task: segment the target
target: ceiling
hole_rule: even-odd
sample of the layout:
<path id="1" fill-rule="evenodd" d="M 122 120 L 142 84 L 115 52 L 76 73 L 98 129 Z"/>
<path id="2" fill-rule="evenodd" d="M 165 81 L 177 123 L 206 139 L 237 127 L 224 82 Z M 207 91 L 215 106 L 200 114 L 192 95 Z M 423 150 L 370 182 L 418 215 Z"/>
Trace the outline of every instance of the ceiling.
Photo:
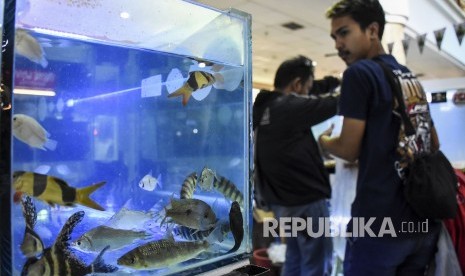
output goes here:
<path id="1" fill-rule="evenodd" d="M 346 66 L 335 54 L 334 44 L 329 35 L 330 21 L 324 17 L 324 13 L 333 1 L 323 0 L 289 0 L 285 1 L 279 0 L 198 0 L 196 1 L 223 10 L 232 8 L 246 12 L 252 15 L 252 48 L 253 82 L 255 88 L 271 88 L 275 72 L 280 63 L 286 59 L 300 54 L 304 55 L 317 62 L 316 72 L 316 79 L 328 75 L 339 76 Z M 451 62 L 449 57 L 442 52 L 437 51 L 433 45 L 427 45 L 421 55 L 417 47 L 409 47 L 407 55 L 407 65 L 424 80 L 455 78 L 465 77 L 464 65 L 458 66 Z M 304 28 L 292 31 L 281 25 L 289 22 L 294 22 L 303 26 Z"/>

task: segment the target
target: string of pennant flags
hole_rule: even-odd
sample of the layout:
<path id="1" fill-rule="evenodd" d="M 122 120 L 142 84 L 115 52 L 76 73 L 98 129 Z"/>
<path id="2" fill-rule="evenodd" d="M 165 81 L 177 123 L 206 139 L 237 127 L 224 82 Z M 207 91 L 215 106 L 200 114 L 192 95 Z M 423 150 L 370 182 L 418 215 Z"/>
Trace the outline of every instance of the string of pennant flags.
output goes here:
<path id="1" fill-rule="evenodd" d="M 465 34 L 465 22 L 459 23 L 453 25 L 459 44 L 460 46 L 462 43 L 462 41 Z M 441 46 L 444 36 L 445 30 L 446 32 L 446 27 L 439 29 L 433 31 L 437 46 L 439 51 L 441 50 Z M 421 54 L 422 53 L 425 45 L 426 37 L 427 33 L 424 33 L 417 36 L 416 40 Z M 406 56 L 408 51 L 411 38 L 407 38 L 402 40 L 402 46 L 404 50 Z M 394 46 L 394 42 L 389 42 L 391 43 L 387 43 L 388 50 L 391 55 Z"/>

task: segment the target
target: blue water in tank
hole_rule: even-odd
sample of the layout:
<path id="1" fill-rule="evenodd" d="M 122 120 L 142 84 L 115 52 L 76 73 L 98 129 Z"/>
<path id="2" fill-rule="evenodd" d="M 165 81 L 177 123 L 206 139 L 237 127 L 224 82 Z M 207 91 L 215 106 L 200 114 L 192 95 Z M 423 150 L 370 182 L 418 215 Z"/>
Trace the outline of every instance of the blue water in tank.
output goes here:
<path id="1" fill-rule="evenodd" d="M 165 210 L 172 199 L 179 199 L 184 180 L 194 171 L 199 179 L 205 166 L 215 173 L 217 179 L 225 179 L 239 191 L 244 200 L 241 204 L 244 217 L 248 210 L 248 134 L 248 104 L 243 82 L 243 67 L 205 60 L 192 56 L 177 55 L 143 49 L 125 47 L 34 32 L 34 30 L 20 30 L 34 43 L 38 43 L 44 52 L 36 59 L 28 57 L 27 52 L 15 54 L 13 115 L 27 115 L 27 127 L 37 130 L 36 122 L 46 133 L 44 142 L 34 142 L 30 137 L 44 135 L 35 133 L 18 134 L 23 140 L 13 137 L 13 172 L 24 171 L 62 179 L 70 186 L 77 189 L 104 181 L 104 185 L 91 193 L 90 198 L 105 210 L 101 211 L 87 207 L 78 202 L 74 206 L 52 205 L 32 195 L 37 214 L 37 222 L 34 228 L 46 247 L 52 246 L 57 236 L 69 217 L 78 211 L 85 210 L 85 216 L 70 235 L 71 243 L 93 228 L 111 223 L 111 217 L 123 210 L 151 216 L 141 228 L 139 217 L 133 216 L 124 217 L 124 224 L 145 231 L 149 237 L 136 240 L 117 250 L 106 252 L 103 257 L 106 263 L 117 267 L 120 274 L 159 275 L 174 273 L 229 256 L 226 252 L 234 246 L 234 236 L 229 230 L 224 233 L 224 240 L 213 243 L 207 251 L 186 261 L 163 268 L 142 270 L 119 266 L 116 260 L 130 250 L 145 243 L 167 237 L 179 224 L 175 223 L 160 225 Z M 197 185 L 191 197 L 204 201 L 211 207 L 218 221 L 228 221 L 232 199 L 227 194 L 232 192 L 221 188 L 203 192 Z M 13 212 L 13 244 L 14 274 L 18 276 L 27 259 L 20 248 L 26 226 L 20 201 L 12 204 Z M 182 97 L 167 97 L 183 85 L 196 86 L 195 82 L 202 84 L 202 79 L 188 81 L 189 73 L 201 71 L 214 76 L 214 82 L 193 91 L 191 96 L 183 106 Z M 100 252 L 83 252 L 71 246 L 69 250 L 84 263 L 90 264 Z M 155 189 L 141 187 L 141 180 L 151 185 L 157 181 Z M 51 95 L 32 95 L 42 89 Z M 236 254 L 245 253 L 245 241 Z M 174 235 L 176 241 L 184 240 L 180 235 Z M 244 241 L 248 240 L 248 231 L 245 231 Z M 20 195 L 13 188 L 17 200 Z M 110 250 L 113 240 L 109 237 Z"/>

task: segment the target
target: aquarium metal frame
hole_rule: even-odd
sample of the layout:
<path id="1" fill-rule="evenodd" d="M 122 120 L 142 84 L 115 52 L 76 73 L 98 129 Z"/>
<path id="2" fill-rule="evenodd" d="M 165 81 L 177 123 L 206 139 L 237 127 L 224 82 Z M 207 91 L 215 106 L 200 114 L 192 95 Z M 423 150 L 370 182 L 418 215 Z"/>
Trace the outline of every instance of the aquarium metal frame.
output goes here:
<path id="1" fill-rule="evenodd" d="M 12 153 L 11 148 L 12 140 L 12 108 L 4 110 L 0 109 L 0 154 L 1 158 L 0 163 L 0 213 L 1 217 L 0 230 L 0 275 L 11 275 L 12 267 L 12 260 L 11 256 L 12 250 L 11 197 L 11 159 Z M 1 73 L 1 83 L 5 86 L 11 88 L 13 83 L 13 76 L 14 45 L 16 0 L 6 0 L 2 2 L 3 6 L 1 7 L 3 15 L 2 46 L 1 60 L 2 64 Z M 13 100 L 12 89 L 6 89 L 1 93 L 8 93 L 5 98 L 9 98 L 12 105 Z"/>

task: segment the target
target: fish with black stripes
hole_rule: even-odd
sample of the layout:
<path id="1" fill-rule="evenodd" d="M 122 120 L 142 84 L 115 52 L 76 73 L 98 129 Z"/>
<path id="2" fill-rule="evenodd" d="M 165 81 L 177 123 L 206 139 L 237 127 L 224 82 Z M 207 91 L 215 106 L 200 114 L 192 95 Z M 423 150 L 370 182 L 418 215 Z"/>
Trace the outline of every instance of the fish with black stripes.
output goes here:
<path id="1" fill-rule="evenodd" d="M 205 240 L 210 237 L 216 241 L 223 242 L 224 238 L 230 231 L 230 225 L 229 221 L 218 221 L 217 225 L 207 230 L 202 231 L 184 226 L 177 226 L 172 229 L 174 235 L 188 241 L 200 241 Z M 219 231 L 213 231 L 218 227 L 219 227 Z M 210 235 L 217 235 L 214 237 Z"/>
<path id="2" fill-rule="evenodd" d="M 105 264 L 102 257 L 106 250 L 108 250 L 109 246 L 103 249 L 92 263 L 87 265 L 69 250 L 69 243 L 70 237 L 74 229 L 82 220 L 84 216 L 84 211 L 80 211 L 75 213 L 70 217 L 62 228 L 53 245 L 45 250 L 40 258 L 32 257 L 27 259 L 23 267 L 21 274 L 23 276 L 82 276 L 94 273 L 111 273 L 116 271 L 117 267 L 111 265 Z"/>
<path id="3" fill-rule="evenodd" d="M 238 250 L 242 242 L 244 235 L 244 227 L 243 218 L 240 206 L 238 202 L 234 201 L 231 205 L 230 211 L 229 214 L 229 221 L 231 232 L 232 232 L 235 243 L 232 249 L 231 249 L 226 253 L 229 253 L 234 252 Z"/>
<path id="4" fill-rule="evenodd" d="M 214 178 L 213 187 L 213 188 L 219 192 L 224 195 L 224 197 L 230 200 L 231 201 L 236 201 L 241 205 L 239 206 L 243 206 L 243 195 L 233 182 L 222 176 L 218 176 Z"/>
<path id="5" fill-rule="evenodd" d="M 39 235 L 34 231 L 34 227 L 37 221 L 37 214 L 36 209 L 31 197 L 27 196 L 22 198 L 22 210 L 26 225 L 25 228 L 25 232 L 23 240 L 20 246 L 21 252 L 27 257 L 32 257 L 42 253 L 44 249 L 44 245 Z"/>
<path id="6" fill-rule="evenodd" d="M 200 89 L 210 86 L 214 84 L 216 80 L 214 75 L 209 73 L 205 71 L 193 71 L 189 73 L 187 81 L 183 84 L 184 85 L 172 93 L 168 95 L 168 98 L 177 97 L 182 96 L 182 103 L 184 107 L 187 103 L 192 93 Z"/>
<path id="7" fill-rule="evenodd" d="M 197 174 L 198 173 L 194 172 L 189 175 L 186 178 L 183 182 L 181 189 L 180 196 L 181 199 L 185 199 L 192 198 L 197 182 Z"/>
<path id="8" fill-rule="evenodd" d="M 69 186 L 67 182 L 57 177 L 32 172 L 20 171 L 15 171 L 13 174 L 13 182 L 15 190 L 14 201 L 17 203 L 23 194 L 29 195 L 44 201 L 53 206 L 56 204 L 66 206 L 74 206 L 78 204 L 101 211 L 106 210 L 89 197 L 91 193 L 103 186 L 106 182 L 104 181 L 82 188 L 77 188 Z"/>

